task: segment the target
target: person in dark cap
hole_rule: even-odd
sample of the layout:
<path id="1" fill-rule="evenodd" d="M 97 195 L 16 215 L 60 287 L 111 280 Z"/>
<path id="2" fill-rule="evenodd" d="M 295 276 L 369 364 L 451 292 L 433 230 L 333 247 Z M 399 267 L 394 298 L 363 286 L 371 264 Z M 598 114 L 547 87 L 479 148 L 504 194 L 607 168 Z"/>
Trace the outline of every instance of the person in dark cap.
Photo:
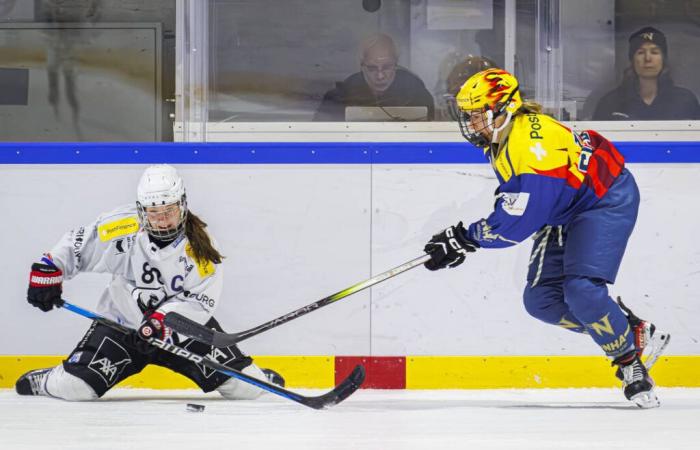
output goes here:
<path id="1" fill-rule="evenodd" d="M 604 96 L 599 102 L 593 115 L 593 120 L 700 120 L 700 106 L 696 96 L 689 90 L 675 85 L 669 73 L 668 45 L 664 33 L 654 27 L 645 27 L 630 35 L 628 53 L 631 65 L 625 71 L 621 85 Z"/>

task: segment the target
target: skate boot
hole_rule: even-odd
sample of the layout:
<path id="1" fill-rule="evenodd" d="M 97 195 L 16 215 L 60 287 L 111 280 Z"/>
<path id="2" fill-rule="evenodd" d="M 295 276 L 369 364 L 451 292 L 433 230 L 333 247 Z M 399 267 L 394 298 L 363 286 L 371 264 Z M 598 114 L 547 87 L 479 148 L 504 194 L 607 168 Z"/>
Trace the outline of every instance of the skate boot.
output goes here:
<path id="1" fill-rule="evenodd" d="M 627 317 L 634 336 L 637 355 L 642 360 L 647 371 L 651 369 L 661 355 L 665 350 L 670 340 L 670 334 L 657 331 L 655 325 L 638 317 L 624 304 L 618 295 L 617 302 L 623 312 Z M 618 379 L 623 380 L 621 370 L 619 367 L 615 374 Z"/>
<path id="2" fill-rule="evenodd" d="M 636 352 L 632 351 L 614 360 L 612 364 L 618 365 L 623 378 L 623 392 L 626 398 L 634 403 L 639 407 L 645 409 L 659 407 L 660 403 L 654 391 L 654 383 L 647 370 Z"/>
<path id="3" fill-rule="evenodd" d="M 18 379 L 15 386 L 17 394 L 22 395 L 49 396 L 48 395 L 45 388 L 46 375 L 54 368 L 47 368 L 43 369 L 37 369 L 26 373 Z"/>
<path id="4" fill-rule="evenodd" d="M 265 368 L 261 368 L 261 370 L 264 374 L 269 382 L 273 384 L 277 385 L 281 387 L 285 387 L 285 381 L 283 377 L 277 372 L 271 369 Z"/>

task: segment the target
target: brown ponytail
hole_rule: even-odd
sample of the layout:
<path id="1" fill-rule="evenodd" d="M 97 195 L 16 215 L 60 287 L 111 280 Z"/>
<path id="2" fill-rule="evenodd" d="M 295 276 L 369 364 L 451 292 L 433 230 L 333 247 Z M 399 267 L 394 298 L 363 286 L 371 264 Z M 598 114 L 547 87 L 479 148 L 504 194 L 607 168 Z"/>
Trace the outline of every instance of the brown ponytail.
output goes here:
<path id="1" fill-rule="evenodd" d="M 192 248 L 193 254 L 196 260 L 201 261 L 210 261 L 216 264 L 221 263 L 224 257 L 214 248 L 206 231 L 207 224 L 190 211 L 188 211 L 186 220 L 185 233 Z"/>

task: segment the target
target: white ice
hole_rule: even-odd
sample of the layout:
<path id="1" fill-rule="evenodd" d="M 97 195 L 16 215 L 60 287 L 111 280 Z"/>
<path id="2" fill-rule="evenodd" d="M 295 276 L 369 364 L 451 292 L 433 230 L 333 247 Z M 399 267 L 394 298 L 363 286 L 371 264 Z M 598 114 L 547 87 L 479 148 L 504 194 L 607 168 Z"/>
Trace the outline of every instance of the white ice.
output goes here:
<path id="1" fill-rule="evenodd" d="M 403 391 L 361 390 L 342 403 L 328 410 L 316 411 L 270 394 L 253 401 L 226 401 L 214 394 L 203 394 L 193 391 L 176 391 L 117 389 L 110 392 L 101 400 L 89 403 L 73 403 L 41 397 L 20 397 L 11 390 L 0 390 L 0 449 L 83 449 L 214 450 L 237 449 L 266 450 L 360 449 L 364 450 L 451 449 L 700 449 L 700 389 L 657 388 L 663 405 L 654 410 L 641 410 L 626 402 L 618 389 L 506 390 L 477 390 Z M 186 411 L 187 402 L 206 405 L 205 411 L 199 413 Z M 321 392 L 312 390 L 299 390 L 307 395 Z"/>

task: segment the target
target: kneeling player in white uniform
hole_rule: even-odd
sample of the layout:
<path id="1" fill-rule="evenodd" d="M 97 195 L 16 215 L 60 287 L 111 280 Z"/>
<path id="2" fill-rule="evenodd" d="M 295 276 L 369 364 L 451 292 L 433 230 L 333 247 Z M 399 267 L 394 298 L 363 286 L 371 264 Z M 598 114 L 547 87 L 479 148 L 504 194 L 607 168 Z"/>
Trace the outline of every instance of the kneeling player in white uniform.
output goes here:
<path id="1" fill-rule="evenodd" d="M 125 335 L 95 321 L 67 359 L 58 367 L 29 371 L 16 382 L 16 391 L 22 395 L 42 395 L 74 401 L 98 399 L 120 381 L 141 371 L 148 363 L 166 367 L 191 379 L 205 392 L 217 390 L 228 399 L 254 399 L 262 393 L 261 389 L 189 361 L 152 346 L 141 339 L 153 336 L 174 343 L 200 355 L 207 354 L 219 362 L 257 378 L 283 385 L 284 381 L 279 375 L 268 369 L 261 370 L 235 346 L 218 349 L 181 337 L 163 323 L 165 313 L 174 311 L 221 332 L 220 326 L 212 316 L 221 299 L 223 269 L 222 256 L 215 248 L 205 229 L 206 224 L 188 210 L 183 182 L 173 167 L 166 165 L 148 167 L 140 180 L 137 191 L 138 200 L 135 205 L 122 207 L 100 216 L 95 222 L 69 231 L 48 254 L 32 265 L 28 293 L 28 302 L 44 311 L 49 311 L 61 301 L 63 279 L 71 279 L 81 272 L 112 273 L 113 277 L 98 304 L 98 313 L 136 330 L 133 335 Z"/>

